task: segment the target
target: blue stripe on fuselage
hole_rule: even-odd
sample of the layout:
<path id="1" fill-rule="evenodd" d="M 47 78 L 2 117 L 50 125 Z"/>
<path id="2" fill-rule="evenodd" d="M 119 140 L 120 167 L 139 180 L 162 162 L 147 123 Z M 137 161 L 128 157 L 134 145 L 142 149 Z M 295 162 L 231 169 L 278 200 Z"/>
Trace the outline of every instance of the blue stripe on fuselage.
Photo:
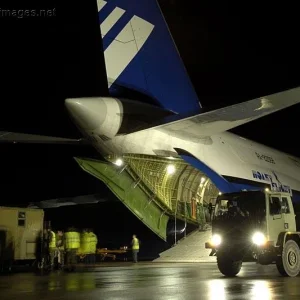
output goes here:
<path id="1" fill-rule="evenodd" d="M 185 150 L 179 149 L 178 148 L 174 150 L 176 150 L 183 160 L 187 162 L 195 168 L 199 170 L 205 174 L 212 181 L 219 191 L 223 193 L 227 193 L 238 192 L 244 190 L 250 191 L 259 190 L 263 190 L 268 187 L 269 189 L 271 184 L 258 182 L 250 180 L 246 180 L 241 178 L 230 177 L 230 182 L 223 176 L 214 171 L 204 163 Z M 292 190 L 293 202 L 300 202 L 300 195 L 299 191 Z"/>

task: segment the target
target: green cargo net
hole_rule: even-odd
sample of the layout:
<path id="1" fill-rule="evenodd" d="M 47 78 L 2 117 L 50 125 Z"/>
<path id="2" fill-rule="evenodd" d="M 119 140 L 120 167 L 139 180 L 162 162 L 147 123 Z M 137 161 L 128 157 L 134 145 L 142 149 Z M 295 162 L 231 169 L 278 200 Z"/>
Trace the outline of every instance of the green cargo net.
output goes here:
<path id="1" fill-rule="evenodd" d="M 166 231 L 169 218 L 163 209 L 156 205 L 156 203 L 150 199 L 146 192 L 141 188 L 127 172 L 126 169 L 122 172 L 113 165 L 106 163 L 106 162 L 83 158 L 74 158 L 82 169 L 105 183 L 110 189 L 124 204 L 129 209 L 148 227 L 161 238 L 166 241 Z"/>

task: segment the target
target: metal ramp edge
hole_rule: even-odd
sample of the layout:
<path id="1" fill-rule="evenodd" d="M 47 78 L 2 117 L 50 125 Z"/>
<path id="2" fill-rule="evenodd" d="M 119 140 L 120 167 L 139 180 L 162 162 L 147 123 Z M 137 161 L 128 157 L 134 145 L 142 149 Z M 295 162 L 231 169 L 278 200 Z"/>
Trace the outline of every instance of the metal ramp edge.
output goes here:
<path id="1" fill-rule="evenodd" d="M 207 229 L 209 230 L 203 231 L 195 230 L 187 236 L 179 240 L 177 244 L 165 251 L 159 254 L 160 256 L 152 262 L 162 263 L 161 262 L 179 263 L 180 262 L 216 262 L 216 256 L 209 256 L 211 249 L 205 249 L 205 242 L 209 241 L 211 237 L 212 233 L 211 234 L 211 229 Z"/>

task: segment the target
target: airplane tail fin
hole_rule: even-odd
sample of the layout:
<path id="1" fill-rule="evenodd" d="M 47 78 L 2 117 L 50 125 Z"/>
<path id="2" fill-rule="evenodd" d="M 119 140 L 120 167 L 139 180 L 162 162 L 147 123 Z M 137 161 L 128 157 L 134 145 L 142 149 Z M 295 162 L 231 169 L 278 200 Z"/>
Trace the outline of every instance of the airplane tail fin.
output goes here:
<path id="1" fill-rule="evenodd" d="M 97 0 L 101 33 L 103 41 L 103 46 L 109 89 L 111 96 L 118 97 L 127 97 L 135 100 L 134 97 L 140 101 L 155 104 L 167 110 L 180 114 L 194 114 L 199 113 L 200 105 L 198 98 L 181 59 L 159 6 L 156 0 Z"/>

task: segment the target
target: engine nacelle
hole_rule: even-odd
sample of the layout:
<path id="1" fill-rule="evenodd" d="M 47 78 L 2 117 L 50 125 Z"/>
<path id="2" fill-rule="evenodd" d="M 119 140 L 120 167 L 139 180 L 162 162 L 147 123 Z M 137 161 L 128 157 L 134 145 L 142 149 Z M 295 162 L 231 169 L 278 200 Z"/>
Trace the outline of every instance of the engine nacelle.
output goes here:
<path id="1" fill-rule="evenodd" d="M 107 97 L 93 97 L 89 98 L 67 99 L 66 106 L 78 127 L 87 134 L 99 136 L 103 141 L 111 139 L 117 135 L 131 133 L 138 130 L 148 128 L 155 122 L 173 114 L 172 112 L 166 111 L 162 108 L 132 100 Z"/>
<path id="2" fill-rule="evenodd" d="M 122 124 L 123 116 L 123 107 L 122 102 L 115 98 L 102 98 L 96 98 L 93 100 L 98 102 L 97 107 L 95 107 L 94 113 L 98 115 L 98 119 L 99 121 L 96 128 L 95 127 L 92 134 L 97 134 L 101 137 L 110 139 L 116 136 Z"/>

